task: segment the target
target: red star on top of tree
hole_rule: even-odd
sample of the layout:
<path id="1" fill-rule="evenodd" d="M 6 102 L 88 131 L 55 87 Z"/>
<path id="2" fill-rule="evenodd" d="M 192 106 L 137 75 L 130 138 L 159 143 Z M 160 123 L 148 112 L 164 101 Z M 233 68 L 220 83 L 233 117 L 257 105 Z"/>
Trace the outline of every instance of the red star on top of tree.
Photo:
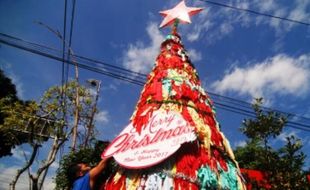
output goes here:
<path id="1" fill-rule="evenodd" d="M 188 7 L 185 5 L 185 1 L 181 1 L 180 3 L 173 8 L 168 10 L 162 11 L 161 10 L 160 14 L 165 17 L 161 24 L 160 23 L 160 28 L 173 24 L 175 21 L 179 21 L 183 23 L 191 23 L 190 16 L 194 15 L 200 12 L 204 8 L 192 7 Z"/>

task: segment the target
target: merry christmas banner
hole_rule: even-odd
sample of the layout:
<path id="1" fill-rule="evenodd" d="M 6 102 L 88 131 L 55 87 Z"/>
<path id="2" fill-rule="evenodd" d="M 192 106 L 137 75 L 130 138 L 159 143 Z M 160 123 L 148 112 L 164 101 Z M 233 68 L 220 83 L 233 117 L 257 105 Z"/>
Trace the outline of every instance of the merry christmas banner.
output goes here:
<path id="1" fill-rule="evenodd" d="M 192 129 L 179 113 L 171 111 L 158 110 L 154 112 L 148 123 L 143 129 L 140 134 L 138 133 L 131 123 L 114 139 L 106 150 L 102 155 L 102 158 L 110 157 L 113 156 L 116 161 L 123 167 L 136 169 L 149 167 L 161 162 L 177 151 L 183 143 L 192 141 L 197 138 Z"/>

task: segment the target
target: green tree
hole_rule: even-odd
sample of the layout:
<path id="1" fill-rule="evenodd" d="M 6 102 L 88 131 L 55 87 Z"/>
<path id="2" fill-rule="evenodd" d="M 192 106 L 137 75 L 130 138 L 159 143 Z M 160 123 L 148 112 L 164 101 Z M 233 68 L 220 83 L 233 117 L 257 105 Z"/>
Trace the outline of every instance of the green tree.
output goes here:
<path id="1" fill-rule="evenodd" d="M 33 111 L 34 107 L 36 107 L 36 102 L 25 102 L 17 101 L 13 103 L 8 98 L 2 98 L 0 101 L 0 106 L 1 108 L 0 112 L 4 116 L 1 124 L 0 125 L 0 157 L 12 155 L 11 150 L 15 148 L 15 147 L 24 143 L 28 143 L 34 136 L 30 136 L 24 132 L 24 128 L 32 128 L 33 122 L 33 118 L 29 118 L 29 117 Z M 25 118 L 29 119 L 29 123 L 24 123 L 23 122 Z M 15 127 L 21 124 L 23 124 L 23 128 Z M 13 121 L 18 119 L 18 122 L 13 122 Z M 22 114 L 27 112 L 27 114 Z M 19 118 L 23 118 L 22 120 Z"/>
<path id="2" fill-rule="evenodd" d="M 13 102 L 18 100 L 17 94 L 16 87 L 12 82 L 12 80 L 5 75 L 3 70 L 0 69 L 0 99 L 6 97 L 10 99 Z"/>
<path id="3" fill-rule="evenodd" d="M 292 135 L 293 136 L 286 137 L 286 144 L 278 150 L 279 159 L 276 163 L 276 170 L 273 174 L 272 180 L 274 181 L 273 187 L 276 189 L 306 189 L 307 186 L 309 190 L 309 184 L 306 178 L 306 173 L 301 169 L 304 165 L 306 156 L 301 150 L 302 146 L 301 140 Z"/>
<path id="4" fill-rule="evenodd" d="M 56 176 L 55 180 L 56 186 L 55 190 L 68 190 L 70 189 L 69 184 L 69 182 L 67 178 L 67 171 L 70 165 L 74 164 L 83 163 L 87 163 L 91 166 L 95 166 L 101 159 L 100 156 L 100 152 L 101 152 L 106 148 L 109 143 L 110 142 L 96 141 L 95 146 L 84 148 L 79 149 L 76 151 L 72 151 L 68 153 L 69 154 L 63 156 L 60 162 L 58 170 L 56 172 Z M 103 172 L 98 178 L 96 185 L 97 189 L 103 184 L 110 174 L 114 172 L 116 167 L 117 167 L 116 162 L 112 160 L 110 160 L 107 164 L 107 166 Z"/>
<path id="5" fill-rule="evenodd" d="M 251 182 L 256 189 L 260 189 L 264 187 L 268 184 L 271 186 L 271 189 L 308 189 L 305 173 L 302 169 L 304 165 L 306 155 L 301 151 L 302 146 L 301 141 L 294 136 L 287 137 L 287 140 L 285 145 L 279 149 L 272 148 L 269 141 L 279 136 L 287 122 L 287 116 L 286 116 L 274 111 L 264 111 L 261 105 L 263 100 L 260 97 L 253 105 L 253 109 L 257 117 L 253 119 L 245 119 L 241 128 L 241 130 L 248 138 L 245 146 L 236 148 L 235 152 L 236 160 L 238 160 L 240 167 L 243 168 L 252 169 L 262 171 L 265 176 L 266 181 L 262 181 L 259 185 L 255 180 Z"/>
<path id="6" fill-rule="evenodd" d="M 268 142 L 271 137 L 274 138 L 278 136 L 282 131 L 283 128 L 287 122 L 287 118 L 283 115 L 277 112 L 271 111 L 264 112 L 261 106 L 263 102 L 263 98 L 258 98 L 260 99 L 256 99 L 256 101 L 253 105 L 253 109 L 256 115 L 256 119 L 248 119 L 244 120 L 243 125 L 241 128 L 241 130 L 248 138 L 252 139 L 256 139 L 263 142 L 266 150 L 268 149 Z"/>
<path id="7" fill-rule="evenodd" d="M 0 128 L 10 132 L 10 138 L 18 140 L 20 138 L 19 135 L 23 135 L 24 143 L 27 138 L 27 142 L 32 148 L 32 153 L 28 158 L 25 153 L 25 165 L 19 170 L 13 179 L 10 186 L 12 190 L 16 188 L 15 187 L 20 175 L 24 172 L 28 170 L 28 174 L 31 182 L 31 189 L 34 190 L 41 189 L 50 165 L 54 162 L 57 154 L 61 147 L 70 140 L 73 129 L 72 122 L 73 120 L 78 121 L 79 130 L 78 133 L 77 143 L 83 145 L 92 143 L 85 143 L 85 134 L 92 134 L 92 136 L 87 140 L 91 142 L 94 138 L 94 133 L 88 133 L 87 130 L 94 130 L 85 126 L 90 123 L 89 121 L 94 109 L 92 101 L 94 98 L 89 89 L 79 85 L 74 80 L 63 86 L 56 86 L 47 90 L 39 103 L 31 102 L 24 106 L 18 102 L 12 105 L 3 103 L 3 112 L 6 116 L 3 123 Z M 45 144 L 45 150 L 48 150 L 46 147 L 50 148 L 46 157 L 40 160 L 39 160 L 37 152 L 43 146 L 45 141 L 49 143 L 47 147 Z M 75 118 L 75 109 L 79 109 L 78 119 Z M 76 107 L 77 94 L 79 97 L 79 106 Z M 15 144 L 17 145 L 21 143 L 20 142 Z"/>
<path id="8" fill-rule="evenodd" d="M 31 103 L 27 102 L 23 102 L 18 99 L 17 94 L 16 88 L 11 79 L 6 76 L 5 77 L 4 70 L 3 72 L 0 68 L 0 157 L 12 155 L 11 150 L 17 145 L 27 142 L 27 139 L 23 133 L 19 133 L 10 129 L 7 129 L 3 127 L 4 120 L 7 116 L 4 109 L 14 106 L 14 104 L 19 104 L 15 106 L 21 107 L 25 107 L 30 106 Z"/>

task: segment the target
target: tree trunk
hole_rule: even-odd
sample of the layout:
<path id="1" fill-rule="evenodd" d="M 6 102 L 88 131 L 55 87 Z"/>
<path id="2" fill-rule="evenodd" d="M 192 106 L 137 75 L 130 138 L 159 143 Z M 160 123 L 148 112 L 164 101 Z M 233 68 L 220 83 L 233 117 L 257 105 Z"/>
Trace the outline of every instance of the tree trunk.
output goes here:
<path id="1" fill-rule="evenodd" d="M 33 177 L 32 174 L 30 178 L 31 178 L 31 183 L 32 181 L 31 185 L 31 187 L 32 185 L 31 190 L 38 190 L 38 177 Z"/>
<path id="2" fill-rule="evenodd" d="M 77 132 L 78 134 L 77 130 L 79 121 L 79 79 L 78 81 L 79 75 L 78 70 L 78 66 L 74 60 L 75 66 L 75 78 L 77 83 L 76 90 L 76 103 L 74 119 L 73 131 L 72 142 L 72 147 L 71 145 L 72 151 L 75 151 L 77 138 Z M 70 50 L 70 54 L 71 56 L 71 52 Z"/>
<path id="3" fill-rule="evenodd" d="M 37 170 L 37 177 L 38 179 L 37 184 L 37 188 L 39 183 L 40 187 L 38 188 L 41 189 L 43 185 L 45 178 L 44 176 L 46 175 L 47 171 L 52 163 L 54 162 L 59 149 L 63 145 L 67 138 L 60 139 L 57 137 L 55 137 L 52 147 L 46 160 L 42 166 Z M 40 180 L 40 177 L 43 172 L 43 176 Z"/>
<path id="4" fill-rule="evenodd" d="M 10 184 L 10 190 L 15 190 L 15 187 L 18 180 L 21 174 L 29 168 L 32 164 L 36 156 L 38 149 L 40 145 L 39 144 L 35 144 L 33 147 L 32 155 L 31 156 L 29 161 L 26 161 L 26 165 L 21 169 L 17 171 L 17 173 L 15 177 Z"/>

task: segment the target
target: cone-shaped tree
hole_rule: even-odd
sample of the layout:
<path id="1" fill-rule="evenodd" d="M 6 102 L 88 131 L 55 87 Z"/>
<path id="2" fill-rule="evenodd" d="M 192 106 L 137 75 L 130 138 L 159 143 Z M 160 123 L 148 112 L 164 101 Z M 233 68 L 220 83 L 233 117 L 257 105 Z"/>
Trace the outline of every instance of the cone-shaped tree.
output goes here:
<path id="1" fill-rule="evenodd" d="M 156 60 L 154 68 L 148 76 L 147 81 L 143 89 L 130 123 L 111 143 L 101 157 L 113 156 L 120 165 L 120 169 L 110 177 L 104 188 L 109 190 L 120 189 L 159 190 L 164 189 L 188 190 L 209 189 L 227 189 L 232 190 L 245 189 L 238 165 L 228 142 L 220 131 L 219 125 L 215 117 L 215 112 L 211 100 L 202 87 L 197 72 L 192 64 L 177 32 L 177 22 L 190 23 L 189 17 L 199 12 L 202 8 L 188 7 L 182 1 L 172 9 L 160 12 L 165 18 L 160 27 L 168 26 L 175 23 L 171 34 L 166 37 L 160 48 L 160 52 Z"/>
<path id="2" fill-rule="evenodd" d="M 180 37 L 174 28 L 173 32 L 167 36 L 161 46 L 161 50 L 156 60 L 155 66 L 148 76 L 147 81 L 143 89 L 135 111 L 131 119 L 132 126 L 135 128 L 137 133 L 141 135 L 153 119 L 153 114 L 159 112 L 169 112 L 178 113 L 186 122 L 196 135 L 195 139 L 189 142 L 182 142 L 182 146 L 174 153 L 159 163 L 153 164 L 149 167 L 142 167 L 135 169 L 126 166 L 120 167 L 119 171 L 111 176 L 110 180 L 106 184 L 105 189 L 196 189 L 244 189 L 237 162 L 235 161 L 233 153 L 228 142 L 220 130 L 219 125 L 215 117 L 215 112 L 212 102 L 207 94 L 202 87 L 196 71 L 189 58 L 187 53 L 182 44 Z M 142 146 L 146 146 L 154 142 L 155 137 L 151 140 L 149 136 L 140 142 L 134 141 L 130 141 L 132 145 L 128 145 L 129 139 L 125 144 L 127 143 L 126 148 L 118 149 L 116 152 L 124 151 L 126 149 L 138 149 Z M 169 135 L 162 137 L 161 140 L 167 140 Z M 120 147 L 121 143 L 118 141 L 116 146 Z M 170 137 L 177 132 L 170 132 Z"/>

